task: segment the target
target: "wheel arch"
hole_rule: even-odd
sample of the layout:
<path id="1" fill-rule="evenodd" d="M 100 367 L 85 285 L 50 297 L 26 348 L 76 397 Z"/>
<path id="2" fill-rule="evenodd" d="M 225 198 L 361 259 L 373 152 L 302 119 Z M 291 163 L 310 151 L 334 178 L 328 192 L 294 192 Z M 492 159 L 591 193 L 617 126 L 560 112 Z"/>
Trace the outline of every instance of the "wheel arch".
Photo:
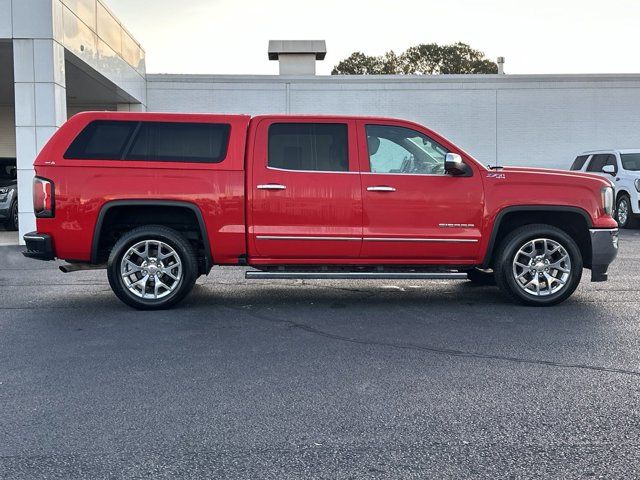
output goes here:
<path id="1" fill-rule="evenodd" d="M 616 205 L 621 196 L 625 195 L 631 198 L 631 193 L 625 188 L 620 188 L 616 193 Z"/>
<path id="2" fill-rule="evenodd" d="M 98 263 L 100 259 L 100 242 L 103 232 L 103 228 L 107 214 L 117 208 L 155 207 L 171 207 L 188 211 L 194 215 L 197 223 L 198 233 L 200 234 L 203 245 L 203 256 L 204 258 L 203 273 L 208 273 L 213 264 L 213 259 L 205 222 L 201 211 L 197 205 L 186 201 L 170 200 L 115 200 L 109 201 L 103 204 L 98 215 L 94 228 L 91 250 L 91 263 L 94 264 Z"/>
<path id="3" fill-rule="evenodd" d="M 481 268 L 490 268 L 493 263 L 495 251 L 501 240 L 510 232 L 523 225 L 539 223 L 555 226 L 561 229 L 571 236 L 577 243 L 583 257 L 585 267 L 591 267 L 591 242 L 588 230 L 594 225 L 587 211 L 579 207 L 563 206 L 528 205 L 504 207 L 496 216 L 485 252 Z M 545 217 L 550 213 L 554 213 L 554 217 Z"/>

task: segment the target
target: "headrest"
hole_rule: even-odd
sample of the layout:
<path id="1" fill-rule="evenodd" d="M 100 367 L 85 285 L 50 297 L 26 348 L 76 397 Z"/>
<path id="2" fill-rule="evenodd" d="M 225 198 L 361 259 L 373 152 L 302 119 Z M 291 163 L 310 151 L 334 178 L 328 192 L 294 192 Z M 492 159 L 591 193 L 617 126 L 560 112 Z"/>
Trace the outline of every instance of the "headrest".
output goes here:
<path id="1" fill-rule="evenodd" d="M 380 143 L 380 139 L 377 137 L 373 136 L 369 136 L 367 137 L 368 147 L 368 152 L 370 156 L 375 155 L 378 150 Z"/>

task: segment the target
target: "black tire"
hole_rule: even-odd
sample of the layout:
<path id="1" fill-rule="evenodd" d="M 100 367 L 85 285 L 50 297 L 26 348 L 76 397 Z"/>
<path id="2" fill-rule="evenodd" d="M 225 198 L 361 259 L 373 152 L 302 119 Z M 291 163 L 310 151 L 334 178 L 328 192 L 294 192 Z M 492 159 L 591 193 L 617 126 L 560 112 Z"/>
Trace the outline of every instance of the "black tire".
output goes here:
<path id="1" fill-rule="evenodd" d="M 615 217 L 619 227 L 626 229 L 635 227 L 637 223 L 637 219 L 635 218 L 632 210 L 631 201 L 630 197 L 626 194 L 621 194 L 618 198 L 616 204 L 616 210 Z M 627 214 L 624 222 L 621 222 L 618 213 L 623 203 L 625 206 Z"/>
<path id="2" fill-rule="evenodd" d="M 14 231 L 18 230 L 18 204 L 16 198 L 12 203 L 10 209 L 9 216 L 5 222 L 5 226 L 7 230 Z"/>
<path id="3" fill-rule="evenodd" d="M 467 272 L 467 278 L 473 283 L 479 285 L 496 285 L 496 281 L 494 272 L 476 268 Z"/>
<path id="4" fill-rule="evenodd" d="M 583 260 L 580 250 L 573 239 L 562 230 L 553 226 L 542 224 L 533 224 L 521 227 L 513 231 L 506 236 L 498 248 L 494 270 L 497 284 L 501 291 L 518 303 L 535 306 L 549 306 L 559 304 L 568 298 L 576 289 L 581 279 L 583 267 Z M 554 241 L 561 245 L 567 253 L 571 262 L 568 277 L 562 287 L 557 291 L 544 296 L 537 296 L 526 292 L 513 275 L 513 263 L 519 249 L 528 242 L 540 238 L 546 238 Z"/>
<path id="5" fill-rule="evenodd" d="M 119 299 L 129 306 L 142 310 L 153 310 L 169 308 L 179 302 L 193 289 L 198 273 L 197 259 L 191 244 L 178 232 L 165 226 L 151 225 L 136 228 L 123 235 L 114 246 L 110 253 L 107 266 L 108 280 L 113 291 Z M 121 265 L 123 257 L 132 245 L 145 240 L 158 240 L 170 246 L 176 253 L 182 266 L 182 274 L 175 289 L 165 297 L 157 299 L 151 298 L 147 299 L 140 297 L 129 291 L 121 274 Z"/>

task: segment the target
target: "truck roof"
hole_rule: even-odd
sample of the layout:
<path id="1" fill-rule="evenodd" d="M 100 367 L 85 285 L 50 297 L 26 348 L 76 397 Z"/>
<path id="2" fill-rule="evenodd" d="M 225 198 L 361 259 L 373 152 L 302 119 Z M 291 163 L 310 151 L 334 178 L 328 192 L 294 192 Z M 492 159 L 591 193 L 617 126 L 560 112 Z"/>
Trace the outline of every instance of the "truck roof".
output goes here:
<path id="1" fill-rule="evenodd" d="M 344 115 L 340 114 L 284 114 L 280 113 L 255 115 L 231 113 L 188 113 L 166 112 L 133 112 L 111 111 L 84 111 L 73 116 L 76 117 L 88 117 L 95 120 L 104 119 L 112 119 L 116 120 L 133 119 L 166 120 L 174 119 L 193 120 L 199 119 L 203 120 L 208 119 L 225 117 L 234 118 L 250 118 L 256 120 L 264 118 L 299 119 L 317 118 L 334 119 L 338 118 L 342 119 L 386 121 L 398 121 L 407 122 L 407 120 L 398 118 L 377 116 Z"/>
<path id="2" fill-rule="evenodd" d="M 606 153 L 617 152 L 621 154 L 638 153 L 640 153 L 640 148 L 622 149 L 611 148 L 611 149 L 588 150 L 581 153 L 580 155 L 586 155 L 593 154 Z"/>

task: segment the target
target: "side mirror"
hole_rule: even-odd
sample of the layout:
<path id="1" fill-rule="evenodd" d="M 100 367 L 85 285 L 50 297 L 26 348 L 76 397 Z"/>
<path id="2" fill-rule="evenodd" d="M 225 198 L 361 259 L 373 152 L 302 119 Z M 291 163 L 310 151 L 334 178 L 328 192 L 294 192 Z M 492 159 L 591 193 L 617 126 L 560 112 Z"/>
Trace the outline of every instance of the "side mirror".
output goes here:
<path id="1" fill-rule="evenodd" d="M 610 175 L 615 176 L 615 167 L 612 165 L 604 165 L 602 168 L 602 172 Z"/>
<path id="2" fill-rule="evenodd" d="M 464 163 L 460 155 L 455 153 L 447 153 L 445 159 L 445 173 L 455 176 L 471 176 L 471 169 L 468 165 Z"/>

